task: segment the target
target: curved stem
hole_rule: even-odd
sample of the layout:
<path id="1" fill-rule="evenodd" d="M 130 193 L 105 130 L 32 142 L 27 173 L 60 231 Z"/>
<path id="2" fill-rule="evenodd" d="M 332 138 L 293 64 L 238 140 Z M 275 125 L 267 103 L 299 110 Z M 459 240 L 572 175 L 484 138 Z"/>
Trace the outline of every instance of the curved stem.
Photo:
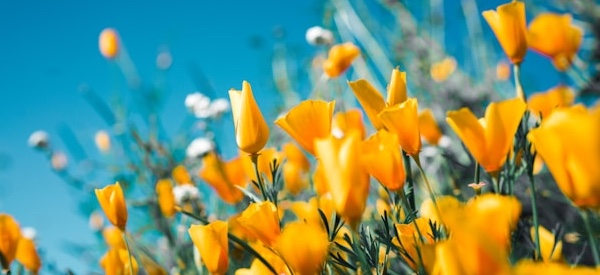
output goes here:
<path id="1" fill-rule="evenodd" d="M 132 254 L 128 240 L 125 231 L 122 231 L 122 236 L 126 246 L 127 252 L 128 250 L 129 266 L 130 274 L 133 275 L 134 275 L 133 260 Z"/>
<path id="2" fill-rule="evenodd" d="M 258 160 L 259 154 L 252 154 L 250 156 L 253 166 L 259 187 L 263 200 L 270 200 L 267 195 L 262 177 L 261 177 L 258 165 Z"/>
<path id="3" fill-rule="evenodd" d="M 414 186 L 414 182 L 412 172 L 410 159 L 409 155 L 403 151 L 401 152 L 403 157 L 406 180 L 408 186 L 408 190 L 409 192 L 407 197 L 408 203 L 408 205 L 412 211 L 416 210 L 415 207 L 415 198 L 414 193 L 415 191 Z"/>
<path id="4" fill-rule="evenodd" d="M 590 224 L 589 220 L 589 216 L 585 209 L 581 209 L 581 213 L 583 221 L 587 231 L 591 249 L 596 267 L 600 266 L 600 257 L 599 255 L 597 243 Z"/>
<path id="5" fill-rule="evenodd" d="M 520 79 L 520 65 L 518 64 L 516 64 L 513 66 L 514 70 L 514 78 L 515 82 L 516 96 L 520 98 L 525 102 L 527 102 L 526 96 L 524 93 Z"/>
<path id="6" fill-rule="evenodd" d="M 540 258 L 542 254 L 541 255 L 541 250 L 539 230 L 539 225 L 537 209 L 536 191 L 536 187 L 533 174 L 533 168 L 528 168 L 528 175 L 530 183 L 531 192 L 530 193 L 532 204 L 532 212 L 535 235 L 536 254 L 536 258 Z M 533 163 L 533 161 L 530 162 Z"/>

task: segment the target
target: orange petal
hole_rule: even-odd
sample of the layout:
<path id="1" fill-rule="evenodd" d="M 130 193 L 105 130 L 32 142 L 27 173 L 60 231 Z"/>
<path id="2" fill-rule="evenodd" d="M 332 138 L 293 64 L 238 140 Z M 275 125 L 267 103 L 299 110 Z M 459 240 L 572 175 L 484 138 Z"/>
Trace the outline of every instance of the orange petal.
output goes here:
<path id="1" fill-rule="evenodd" d="M 377 115 L 387 106 L 383 97 L 367 80 L 361 79 L 359 80 L 348 83 L 366 114 L 374 128 L 379 129 L 383 127 L 383 125 Z"/>

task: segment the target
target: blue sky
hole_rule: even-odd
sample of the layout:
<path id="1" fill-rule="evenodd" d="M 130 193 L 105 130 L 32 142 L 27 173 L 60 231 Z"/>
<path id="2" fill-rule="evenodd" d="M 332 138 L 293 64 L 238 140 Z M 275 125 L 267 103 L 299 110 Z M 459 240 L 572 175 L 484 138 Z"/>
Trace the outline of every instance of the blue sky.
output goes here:
<path id="1" fill-rule="evenodd" d="M 150 81 L 156 76 L 155 59 L 161 47 L 168 46 L 174 58 L 173 66 L 167 74 L 170 94 L 165 107 L 165 122 L 176 125 L 187 115 L 183 103 L 186 94 L 196 90 L 187 71 L 187 64 L 195 61 L 208 76 L 219 96 L 226 97 L 226 91 L 233 87 L 241 87 L 242 80 L 248 80 L 260 98 L 270 86 L 270 59 L 272 51 L 272 31 L 277 26 L 284 27 L 288 43 L 310 50 L 304 41 L 304 33 L 307 28 L 321 23 L 320 1 L 179 1 L 175 4 L 164 1 L 86 1 L 2 0 L 0 4 L 0 157 L 0 211 L 12 214 L 22 225 L 37 228 L 39 235 L 39 244 L 46 252 L 48 260 L 57 262 L 59 269 L 69 267 L 80 272 L 87 269 L 75 258 L 65 253 L 62 246 L 64 240 L 79 240 L 90 243 L 93 239 L 85 218 L 77 215 L 75 193 L 51 171 L 44 157 L 27 146 L 27 139 L 31 132 L 41 129 L 49 132 L 54 141 L 58 140 L 57 127 L 64 124 L 71 126 L 85 146 L 93 149 L 93 134 L 106 126 L 78 92 L 80 85 L 88 85 L 104 98 L 109 98 L 123 82 L 114 65 L 106 61 L 97 51 L 97 36 L 104 27 L 112 27 L 118 30 L 129 53 L 144 80 Z M 479 1 L 481 10 L 493 8 L 504 1 Z M 250 41 L 258 37 L 265 41 L 259 49 L 250 47 Z M 541 90 L 554 84 L 549 81 L 534 88 Z M 484 24 L 484 33 L 492 32 Z M 451 49 L 460 49 L 460 45 L 454 45 Z M 456 14 L 457 6 L 450 10 Z"/>

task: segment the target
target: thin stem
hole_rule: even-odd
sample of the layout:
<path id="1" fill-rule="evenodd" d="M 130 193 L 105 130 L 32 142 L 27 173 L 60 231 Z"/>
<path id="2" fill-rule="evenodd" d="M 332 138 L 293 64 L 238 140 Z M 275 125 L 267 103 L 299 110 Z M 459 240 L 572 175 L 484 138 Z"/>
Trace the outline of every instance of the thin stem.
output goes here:
<path id="1" fill-rule="evenodd" d="M 403 157 L 403 158 L 406 177 L 406 180 L 409 192 L 407 196 L 408 204 L 411 210 L 415 210 L 415 196 L 414 183 L 411 166 L 410 156 L 403 151 L 401 152 Z"/>
<path id="2" fill-rule="evenodd" d="M 479 162 L 476 161 L 475 164 L 475 169 L 474 182 L 472 183 L 476 184 L 479 184 L 480 180 L 480 166 Z"/>
<path id="3" fill-rule="evenodd" d="M 132 254 L 128 240 L 126 236 L 126 232 L 124 231 L 122 231 L 122 237 L 125 243 L 127 251 L 128 251 L 129 265 L 130 274 L 133 275 L 134 275 L 133 261 Z"/>
<path id="4" fill-rule="evenodd" d="M 425 184 L 427 188 L 431 199 L 434 205 L 437 216 L 440 221 L 441 224 L 444 224 L 442 215 L 437 203 L 434 192 L 422 166 L 418 155 L 417 155 L 412 159 L 414 159 L 421 174 L 425 182 Z"/>
<path id="5" fill-rule="evenodd" d="M 516 96 L 520 98 L 525 102 L 527 102 L 526 96 L 524 93 L 520 79 L 520 65 L 518 64 L 516 64 L 513 66 L 514 70 L 514 78 L 515 82 Z"/>
<path id="6" fill-rule="evenodd" d="M 581 213 L 586 229 L 590 243 L 590 247 L 592 251 L 593 256 L 596 267 L 600 265 L 600 258 L 596 241 L 589 221 L 589 217 L 587 212 L 583 209 L 581 209 Z"/>
<path id="7" fill-rule="evenodd" d="M 542 257 L 541 250 L 539 230 L 539 225 L 537 209 L 536 191 L 536 187 L 534 179 L 533 168 L 528 168 L 528 176 L 530 183 L 531 192 L 530 193 L 532 204 L 532 211 L 535 236 L 536 254 L 536 258 Z M 535 157 L 533 155 L 531 161 L 532 165 Z"/>
<path id="8" fill-rule="evenodd" d="M 258 166 L 258 160 L 259 154 L 252 154 L 250 156 L 253 166 L 257 180 L 258 186 L 259 184 L 259 189 L 262 195 L 264 201 L 265 200 L 269 200 L 266 193 L 264 183 L 260 174 L 260 172 Z"/>
<path id="9" fill-rule="evenodd" d="M 497 172 L 489 172 L 489 174 L 492 180 L 492 183 L 494 191 L 496 194 L 500 194 L 499 177 L 499 172 L 495 171 Z"/>

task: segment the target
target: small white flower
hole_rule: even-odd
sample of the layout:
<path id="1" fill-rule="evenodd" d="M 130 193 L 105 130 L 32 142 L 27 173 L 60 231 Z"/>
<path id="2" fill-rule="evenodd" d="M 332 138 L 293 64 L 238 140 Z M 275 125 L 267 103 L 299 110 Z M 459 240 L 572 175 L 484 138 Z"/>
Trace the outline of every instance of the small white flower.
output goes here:
<path id="1" fill-rule="evenodd" d="M 447 148 L 451 145 L 452 141 L 448 136 L 444 135 L 443 135 L 438 142 L 438 146 L 442 148 Z"/>
<path id="2" fill-rule="evenodd" d="M 186 154 L 188 158 L 198 158 L 206 154 L 214 149 L 214 145 L 212 141 L 206 138 L 201 137 L 193 140 L 188 146 L 186 150 Z"/>
<path id="3" fill-rule="evenodd" d="M 184 103 L 187 108 L 197 117 L 202 118 L 207 118 L 210 114 L 209 110 L 210 104 L 210 98 L 198 92 L 186 95 Z"/>
<path id="4" fill-rule="evenodd" d="M 334 39 L 333 34 L 330 30 L 325 29 L 319 26 L 315 26 L 310 28 L 306 31 L 305 37 L 308 43 L 312 45 L 322 45 L 333 44 Z"/>
<path id="5" fill-rule="evenodd" d="M 21 233 L 22 237 L 26 238 L 27 239 L 32 240 L 36 238 L 37 233 L 36 229 L 35 229 L 31 227 L 25 227 L 21 229 Z"/>
<path id="6" fill-rule="evenodd" d="M 437 156 L 439 152 L 438 153 L 438 148 L 431 146 L 424 146 L 421 151 L 421 155 L 422 155 L 427 158 Z"/>
<path id="7" fill-rule="evenodd" d="M 54 152 L 51 157 L 50 161 L 51 165 L 52 168 L 57 171 L 61 171 L 65 169 L 67 167 L 68 163 L 68 159 L 66 154 L 62 152 Z"/>
<path id="8" fill-rule="evenodd" d="M 209 108 L 211 113 L 211 117 L 219 117 L 230 110 L 230 105 L 228 100 L 223 98 L 219 98 L 212 101 Z"/>
<path id="9" fill-rule="evenodd" d="M 195 199 L 199 198 L 200 194 L 198 188 L 190 184 L 180 184 L 182 185 L 178 185 L 173 188 L 173 192 L 175 197 L 176 204 L 179 205 L 183 204 L 186 200 Z"/>
<path id="10" fill-rule="evenodd" d="M 334 127 L 336 128 L 332 128 L 331 133 L 332 136 L 336 138 L 340 139 L 344 137 L 344 133 L 340 128 Z"/>
<path id="11" fill-rule="evenodd" d="M 156 60 L 156 67 L 162 70 L 166 70 L 170 68 L 172 64 L 172 57 L 169 51 L 162 51 L 162 52 L 158 54 Z"/>
<path id="12" fill-rule="evenodd" d="M 34 132 L 29 136 L 28 141 L 28 145 L 31 147 L 35 148 L 39 148 L 39 149 L 47 147 L 49 144 L 49 138 L 48 133 L 44 131 L 39 130 Z"/>

